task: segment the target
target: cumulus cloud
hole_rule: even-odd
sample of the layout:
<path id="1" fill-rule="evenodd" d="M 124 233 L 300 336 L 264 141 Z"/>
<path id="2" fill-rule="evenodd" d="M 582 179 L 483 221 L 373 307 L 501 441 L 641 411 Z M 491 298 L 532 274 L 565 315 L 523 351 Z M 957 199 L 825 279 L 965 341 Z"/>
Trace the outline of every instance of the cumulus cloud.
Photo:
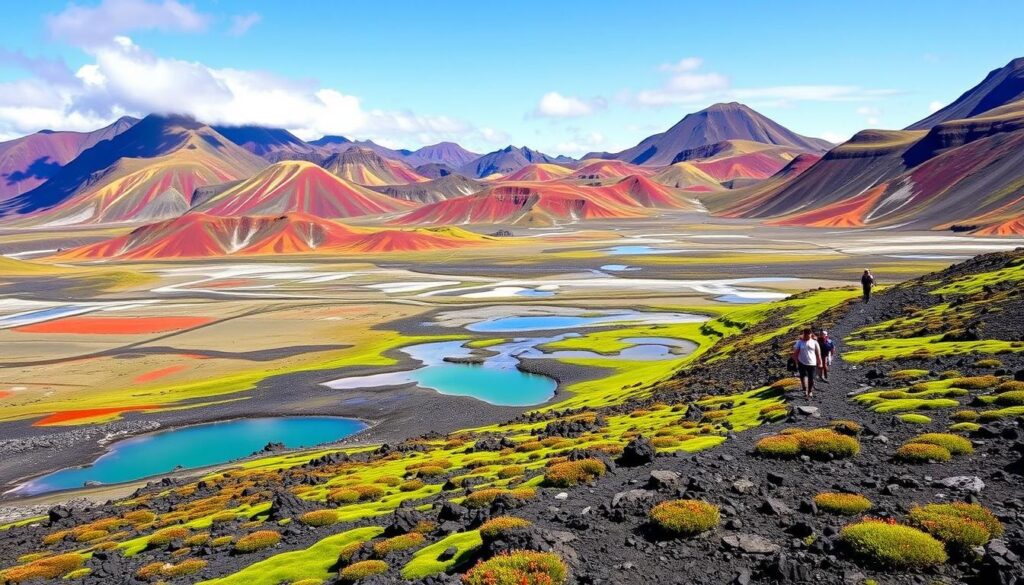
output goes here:
<path id="1" fill-rule="evenodd" d="M 675 63 L 663 64 L 657 70 L 667 75 L 659 87 L 632 92 L 624 92 L 619 98 L 636 106 L 660 107 L 681 104 L 705 104 L 712 101 L 731 101 L 736 100 L 780 107 L 803 101 L 833 102 L 850 101 L 868 101 L 899 93 L 895 90 L 866 88 L 852 85 L 794 85 L 759 87 L 735 87 L 730 77 L 721 73 L 703 70 L 703 60 L 697 57 L 686 57 Z"/>
<path id="2" fill-rule="evenodd" d="M 928 105 L 928 109 L 929 113 L 934 113 L 938 111 L 944 107 L 943 103 L 939 101 L 931 101 Z"/>
<path id="3" fill-rule="evenodd" d="M 532 114 L 536 117 L 549 118 L 570 118 L 586 116 L 605 107 L 604 101 L 600 99 L 585 100 L 574 96 L 566 96 L 554 91 L 543 95 Z"/>
<path id="4" fill-rule="evenodd" d="M 250 14 L 238 15 L 233 16 L 231 20 L 231 25 L 228 30 L 228 34 L 232 36 L 243 36 L 250 28 L 258 23 L 262 20 L 262 16 L 258 13 L 248 13 Z"/>
<path id="5" fill-rule="evenodd" d="M 229 125 L 255 124 L 286 128 L 307 139 L 327 134 L 342 134 L 394 144 L 429 143 L 445 140 L 473 139 L 488 142 L 502 134 L 494 129 L 480 130 L 456 117 L 367 108 L 358 97 L 308 81 L 298 81 L 261 71 L 211 67 L 199 62 L 164 57 L 151 53 L 123 35 L 113 41 L 88 49 L 91 62 L 82 66 L 62 83 L 48 83 L 40 77 L 0 84 L 0 135 L 22 134 L 45 128 L 85 130 L 98 127 L 124 114 L 175 113 L 189 114 L 206 123 Z"/>
<path id="6" fill-rule="evenodd" d="M 659 70 L 664 72 L 681 73 L 697 70 L 703 65 L 703 59 L 696 57 L 688 57 L 680 59 L 678 62 L 673 63 L 663 64 L 659 66 Z"/>
<path id="7" fill-rule="evenodd" d="M 202 32 L 206 29 L 211 19 L 208 15 L 198 12 L 194 7 L 174 0 L 151 1 L 145 0 L 103 0 L 97 5 L 89 8 L 72 3 L 59 13 L 50 15 L 46 18 L 46 25 L 52 37 L 79 46 L 94 46 L 108 42 L 115 36 L 141 30 L 159 30 L 167 32 Z"/>
<path id="8" fill-rule="evenodd" d="M 856 109 L 856 113 L 864 117 L 867 125 L 877 127 L 880 123 L 880 118 L 882 114 L 882 110 L 880 108 L 872 106 L 861 106 Z"/>

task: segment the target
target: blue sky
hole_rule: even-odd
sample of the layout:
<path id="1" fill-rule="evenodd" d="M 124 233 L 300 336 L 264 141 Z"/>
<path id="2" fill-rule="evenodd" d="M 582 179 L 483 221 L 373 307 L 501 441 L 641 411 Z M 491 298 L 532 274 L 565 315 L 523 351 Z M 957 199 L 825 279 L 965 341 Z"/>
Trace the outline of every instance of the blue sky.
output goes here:
<path id="1" fill-rule="evenodd" d="M 93 0 L 74 3 L 13 3 L 5 6 L 5 32 L 0 42 L 0 138 L 46 128 L 86 129 L 124 113 L 179 110 L 220 124 L 254 122 L 288 127 L 306 139 L 333 132 L 410 148 L 448 138 L 481 152 L 512 143 L 567 154 L 627 147 L 716 101 L 742 101 L 796 131 L 838 141 L 865 127 L 902 128 L 981 81 L 987 72 L 1024 53 L 1024 3 L 1018 2 L 706 2 L 519 2 L 497 6 L 478 2 L 192 2 L 169 0 Z"/>

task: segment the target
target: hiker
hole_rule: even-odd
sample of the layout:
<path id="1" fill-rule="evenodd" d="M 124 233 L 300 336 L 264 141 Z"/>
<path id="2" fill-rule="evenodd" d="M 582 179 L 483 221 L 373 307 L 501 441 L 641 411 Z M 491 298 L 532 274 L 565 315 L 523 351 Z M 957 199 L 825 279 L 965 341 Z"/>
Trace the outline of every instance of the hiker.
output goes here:
<path id="1" fill-rule="evenodd" d="M 870 269 L 865 269 L 861 278 L 861 282 L 863 293 L 863 299 L 865 303 L 870 302 L 871 292 L 875 283 L 875 281 Z"/>
<path id="2" fill-rule="evenodd" d="M 816 371 L 822 362 L 821 350 L 818 342 L 812 338 L 813 332 L 811 328 L 804 328 L 801 337 L 794 345 L 792 356 L 797 365 L 799 379 L 806 398 L 813 398 L 815 377 Z"/>
<path id="3" fill-rule="evenodd" d="M 817 340 L 824 358 L 819 369 L 819 380 L 829 383 L 829 370 L 831 366 L 833 358 L 836 353 L 836 343 L 829 335 L 828 330 L 822 330 Z"/>

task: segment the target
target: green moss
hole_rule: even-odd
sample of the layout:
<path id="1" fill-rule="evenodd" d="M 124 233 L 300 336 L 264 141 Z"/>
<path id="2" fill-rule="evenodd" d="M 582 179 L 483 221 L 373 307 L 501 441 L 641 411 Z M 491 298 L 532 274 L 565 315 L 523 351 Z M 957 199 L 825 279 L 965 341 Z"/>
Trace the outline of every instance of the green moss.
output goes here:
<path id="1" fill-rule="evenodd" d="M 997 518 L 987 509 L 980 505 L 961 502 L 943 504 L 931 504 L 913 508 L 907 517 L 912 524 L 934 536 L 945 543 L 953 553 L 966 554 L 971 548 L 985 545 L 993 536 L 1000 536 L 1003 532 L 1003 527 Z"/>
<path id="2" fill-rule="evenodd" d="M 378 560 L 365 560 L 354 563 L 343 568 L 339 573 L 339 580 L 344 583 L 354 583 L 366 578 L 384 573 L 390 568 L 386 562 Z"/>
<path id="3" fill-rule="evenodd" d="M 923 443 L 909 443 L 902 446 L 896 451 L 895 456 L 897 460 L 909 463 L 925 463 L 933 461 L 940 462 L 946 462 L 952 460 L 952 454 L 942 446 Z"/>
<path id="4" fill-rule="evenodd" d="M 474 551 L 483 544 L 478 530 L 473 531 L 456 533 L 448 536 L 416 552 L 401 572 L 402 577 L 409 580 L 415 580 L 449 571 L 462 566 L 470 560 Z M 445 561 L 437 560 L 449 547 L 455 547 L 458 551 L 455 556 Z"/>
<path id="5" fill-rule="evenodd" d="M 840 538 L 857 558 L 866 562 L 888 568 L 899 569 L 923 569 L 937 566 L 946 562 L 947 556 L 942 544 L 930 535 L 912 527 L 878 521 L 864 521 L 846 527 L 841 532 Z"/>
<path id="6" fill-rule="evenodd" d="M 367 527 L 351 530 L 322 539 L 307 549 L 282 553 L 251 565 L 234 574 L 221 578 L 203 582 L 201 585 L 276 585 L 280 583 L 297 581 L 303 579 L 317 579 L 328 580 L 332 575 L 330 570 L 337 560 L 339 551 L 347 545 L 367 541 L 380 535 L 384 530 L 379 527 Z"/>
<path id="7" fill-rule="evenodd" d="M 565 564 L 557 554 L 519 550 L 499 555 L 478 563 L 463 576 L 463 584 L 468 585 L 562 585 L 566 583 L 568 570 Z"/>
<path id="8" fill-rule="evenodd" d="M 908 414 L 903 414 L 899 415 L 899 419 L 903 422 L 911 424 L 928 424 L 932 422 L 932 420 L 930 417 L 920 414 L 910 413 Z"/>
<path id="9" fill-rule="evenodd" d="M 960 422 L 962 423 L 957 423 L 950 426 L 949 430 L 953 432 L 966 432 L 968 433 L 976 431 L 980 428 L 980 424 L 972 422 Z"/>
<path id="10" fill-rule="evenodd" d="M 842 493 L 831 493 L 827 492 L 819 494 L 814 497 L 814 501 L 819 510 L 836 515 L 852 516 L 864 513 L 872 507 L 872 502 L 862 495 L 858 494 Z"/>
<path id="11" fill-rule="evenodd" d="M 913 438 L 907 443 L 922 443 L 941 446 L 954 455 L 964 455 L 973 453 L 973 447 L 970 441 L 960 436 L 946 433 L 927 433 Z"/>
<path id="12" fill-rule="evenodd" d="M 662 531 L 673 536 L 693 536 L 712 529 L 720 523 L 720 513 L 717 506 L 701 500 L 682 499 L 664 502 L 654 507 L 650 512 L 650 520 Z"/>

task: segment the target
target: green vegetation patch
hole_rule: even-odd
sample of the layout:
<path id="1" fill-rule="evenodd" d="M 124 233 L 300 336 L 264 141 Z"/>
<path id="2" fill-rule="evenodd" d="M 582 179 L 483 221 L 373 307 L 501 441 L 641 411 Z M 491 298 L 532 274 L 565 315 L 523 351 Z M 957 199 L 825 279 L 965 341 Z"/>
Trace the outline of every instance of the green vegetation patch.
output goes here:
<path id="1" fill-rule="evenodd" d="M 462 566 L 469 561 L 473 554 L 482 544 L 481 533 L 477 530 L 452 534 L 432 544 L 417 551 L 401 571 L 402 578 L 413 580 L 420 579 L 452 570 Z M 443 561 L 438 559 L 450 546 L 455 548 L 459 551 L 450 559 Z"/>
<path id="2" fill-rule="evenodd" d="M 664 533 L 673 536 L 693 536 L 710 530 L 718 525 L 720 521 L 720 512 L 717 506 L 701 500 L 682 499 L 664 502 L 654 507 L 650 512 L 650 520 Z"/>
<path id="3" fill-rule="evenodd" d="M 560 557 L 552 553 L 519 550 L 499 555 L 478 563 L 463 576 L 463 585 L 564 585 L 567 580 L 568 569 Z"/>
<path id="4" fill-rule="evenodd" d="M 853 516 L 861 514 L 871 509 L 872 505 L 871 501 L 863 495 L 848 493 L 836 493 L 826 492 L 818 494 L 814 497 L 814 501 L 818 509 L 824 512 L 837 515 L 849 516 Z"/>
<path id="5" fill-rule="evenodd" d="M 932 504 L 914 507 L 908 515 L 910 523 L 934 536 L 945 543 L 953 554 L 967 554 L 973 547 L 985 545 L 992 538 L 1003 534 L 1003 526 L 990 510 L 980 505 L 961 502 L 941 504 Z"/>
<path id="6" fill-rule="evenodd" d="M 846 527 L 840 533 L 841 541 L 846 545 L 856 558 L 867 563 L 893 569 L 922 569 L 931 568 L 945 563 L 948 557 L 942 543 L 930 535 L 913 527 L 876 520 L 866 520 Z"/>
<path id="7" fill-rule="evenodd" d="M 247 567 L 238 572 L 223 578 L 206 581 L 200 585 L 277 585 L 284 582 L 293 582 L 305 579 L 316 579 L 329 580 L 332 575 L 330 569 L 336 562 L 341 549 L 353 543 L 363 543 L 382 534 L 384 529 L 376 526 L 354 529 L 322 539 L 307 549 L 282 553 L 258 562 Z"/>

